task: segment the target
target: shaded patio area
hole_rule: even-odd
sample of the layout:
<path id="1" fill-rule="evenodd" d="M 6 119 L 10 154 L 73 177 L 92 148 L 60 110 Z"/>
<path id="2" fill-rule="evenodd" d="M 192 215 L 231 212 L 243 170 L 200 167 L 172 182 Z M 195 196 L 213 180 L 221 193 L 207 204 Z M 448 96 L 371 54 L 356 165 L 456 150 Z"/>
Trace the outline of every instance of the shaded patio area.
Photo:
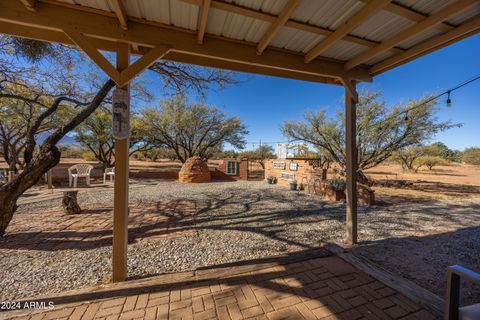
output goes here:
<path id="1" fill-rule="evenodd" d="M 111 284 L 101 287 L 72 291 L 38 301 L 53 302 L 56 308 L 46 311 L 21 312 L 0 314 L 0 318 L 9 317 L 16 319 L 271 319 L 433 319 L 439 318 L 401 294 L 324 249 L 314 249 L 280 257 L 260 259 L 228 264 L 196 271 L 164 275 L 146 280 L 137 280 L 119 284 Z"/>

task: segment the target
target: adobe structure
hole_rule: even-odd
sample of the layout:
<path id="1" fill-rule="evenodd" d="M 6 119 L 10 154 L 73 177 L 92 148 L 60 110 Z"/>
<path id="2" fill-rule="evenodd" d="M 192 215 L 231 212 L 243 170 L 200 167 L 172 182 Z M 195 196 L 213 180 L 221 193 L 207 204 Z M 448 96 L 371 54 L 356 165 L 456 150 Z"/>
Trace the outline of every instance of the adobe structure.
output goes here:
<path id="1" fill-rule="evenodd" d="M 248 170 L 249 166 L 248 159 L 242 158 L 243 159 L 237 158 L 224 158 L 217 168 L 212 172 L 212 178 L 219 180 L 248 180 L 249 175 Z"/>
<path id="2" fill-rule="evenodd" d="M 199 183 L 208 182 L 211 180 L 211 176 L 209 168 L 206 161 L 202 159 L 202 158 L 198 156 L 193 156 L 195 157 L 188 158 L 182 167 L 178 175 L 179 182 L 186 183 Z"/>

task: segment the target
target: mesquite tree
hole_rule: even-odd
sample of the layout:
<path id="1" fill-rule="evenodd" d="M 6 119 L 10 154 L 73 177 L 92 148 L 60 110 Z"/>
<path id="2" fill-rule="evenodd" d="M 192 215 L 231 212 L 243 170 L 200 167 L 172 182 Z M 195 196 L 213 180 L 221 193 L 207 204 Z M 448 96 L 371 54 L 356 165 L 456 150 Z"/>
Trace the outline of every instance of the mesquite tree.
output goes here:
<path id="1" fill-rule="evenodd" d="M 99 162 L 100 162 L 106 167 L 113 167 L 115 163 L 114 152 L 114 146 L 115 140 L 112 134 L 112 112 L 110 108 L 105 107 L 101 107 L 80 125 L 75 130 L 75 137 L 76 141 L 89 150 Z M 129 141 L 130 145 L 129 152 L 129 156 L 137 152 L 144 152 L 149 150 L 153 147 L 145 138 L 142 133 L 140 120 L 137 115 L 133 115 L 130 120 L 130 136 Z"/>
<path id="2" fill-rule="evenodd" d="M 381 93 L 369 90 L 362 90 L 359 96 L 359 101 L 357 105 L 357 131 L 358 165 L 359 170 L 357 176 L 361 182 L 368 183 L 368 179 L 363 174 L 363 170 L 374 167 L 391 157 L 394 152 L 411 146 L 419 145 L 430 139 L 437 133 L 455 126 L 460 126 L 447 121 L 442 123 L 435 115 L 435 101 L 424 103 L 431 97 L 426 97 L 389 108 L 381 97 Z M 344 167 L 346 162 L 345 145 L 345 116 L 343 111 L 338 111 L 336 118 L 327 118 L 326 109 L 320 109 L 315 112 L 306 112 L 304 121 L 288 121 L 283 124 L 282 131 L 284 135 L 294 140 L 299 140 L 315 146 L 320 150 L 327 152 L 331 156 L 333 161 Z"/>
<path id="3" fill-rule="evenodd" d="M 177 95 L 161 102 L 159 107 L 155 108 L 145 108 L 141 113 L 141 119 L 145 133 L 149 140 L 158 146 L 165 146 L 173 149 L 176 154 L 178 159 L 183 163 L 191 156 L 199 156 L 208 158 L 214 154 L 223 144 L 227 143 L 237 148 L 242 149 L 245 145 L 245 141 L 244 137 L 248 132 L 238 117 L 228 117 L 223 113 L 214 107 L 207 106 L 202 103 L 191 104 L 187 100 L 185 96 Z"/>
<path id="4" fill-rule="evenodd" d="M 38 180 L 49 170 L 59 163 L 61 154 L 57 146 L 58 143 L 63 137 L 77 126 L 99 107 L 114 85 L 113 80 L 107 80 L 90 101 L 86 102 L 79 101 L 70 97 L 63 96 L 55 98 L 50 106 L 41 113 L 28 133 L 24 156 L 25 160 L 25 166 L 24 170 L 10 181 L 0 186 L 0 236 L 3 235 L 17 208 L 17 200 L 21 194 L 37 183 Z M 37 152 L 34 154 L 36 143 L 34 138 L 37 128 L 39 128 L 44 120 L 56 112 L 61 104 L 66 104 L 76 107 L 82 106 L 82 110 L 72 118 L 67 121 L 52 132 L 48 136 L 39 147 Z M 21 96 L 16 99 L 22 100 Z"/>

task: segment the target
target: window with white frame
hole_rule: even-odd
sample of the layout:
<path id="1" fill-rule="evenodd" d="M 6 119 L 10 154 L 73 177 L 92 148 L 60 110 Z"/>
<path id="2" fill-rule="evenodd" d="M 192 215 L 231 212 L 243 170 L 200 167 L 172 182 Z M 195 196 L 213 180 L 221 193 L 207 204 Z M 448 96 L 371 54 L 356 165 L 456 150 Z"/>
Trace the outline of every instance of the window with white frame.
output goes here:
<path id="1" fill-rule="evenodd" d="M 237 175 L 238 169 L 238 162 L 236 161 L 226 161 L 226 174 L 229 175 Z"/>

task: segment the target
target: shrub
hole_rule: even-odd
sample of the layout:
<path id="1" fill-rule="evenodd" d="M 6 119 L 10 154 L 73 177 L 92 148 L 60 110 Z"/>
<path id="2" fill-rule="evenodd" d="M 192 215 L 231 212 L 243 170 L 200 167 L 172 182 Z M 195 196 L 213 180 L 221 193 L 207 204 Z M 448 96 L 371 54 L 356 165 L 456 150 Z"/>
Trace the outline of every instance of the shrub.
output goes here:
<path id="1" fill-rule="evenodd" d="M 462 161 L 468 164 L 479 165 L 480 165 L 480 148 L 467 148 L 464 152 L 462 157 Z"/>
<path id="2" fill-rule="evenodd" d="M 94 153 L 90 151 L 86 151 L 84 152 L 83 152 L 81 156 L 84 160 L 88 161 L 92 161 L 97 160 L 94 154 L 92 154 Z"/>
<path id="3" fill-rule="evenodd" d="M 346 180 L 336 178 L 334 179 L 329 180 L 328 184 L 330 189 L 338 191 L 344 191 L 346 188 Z"/>

